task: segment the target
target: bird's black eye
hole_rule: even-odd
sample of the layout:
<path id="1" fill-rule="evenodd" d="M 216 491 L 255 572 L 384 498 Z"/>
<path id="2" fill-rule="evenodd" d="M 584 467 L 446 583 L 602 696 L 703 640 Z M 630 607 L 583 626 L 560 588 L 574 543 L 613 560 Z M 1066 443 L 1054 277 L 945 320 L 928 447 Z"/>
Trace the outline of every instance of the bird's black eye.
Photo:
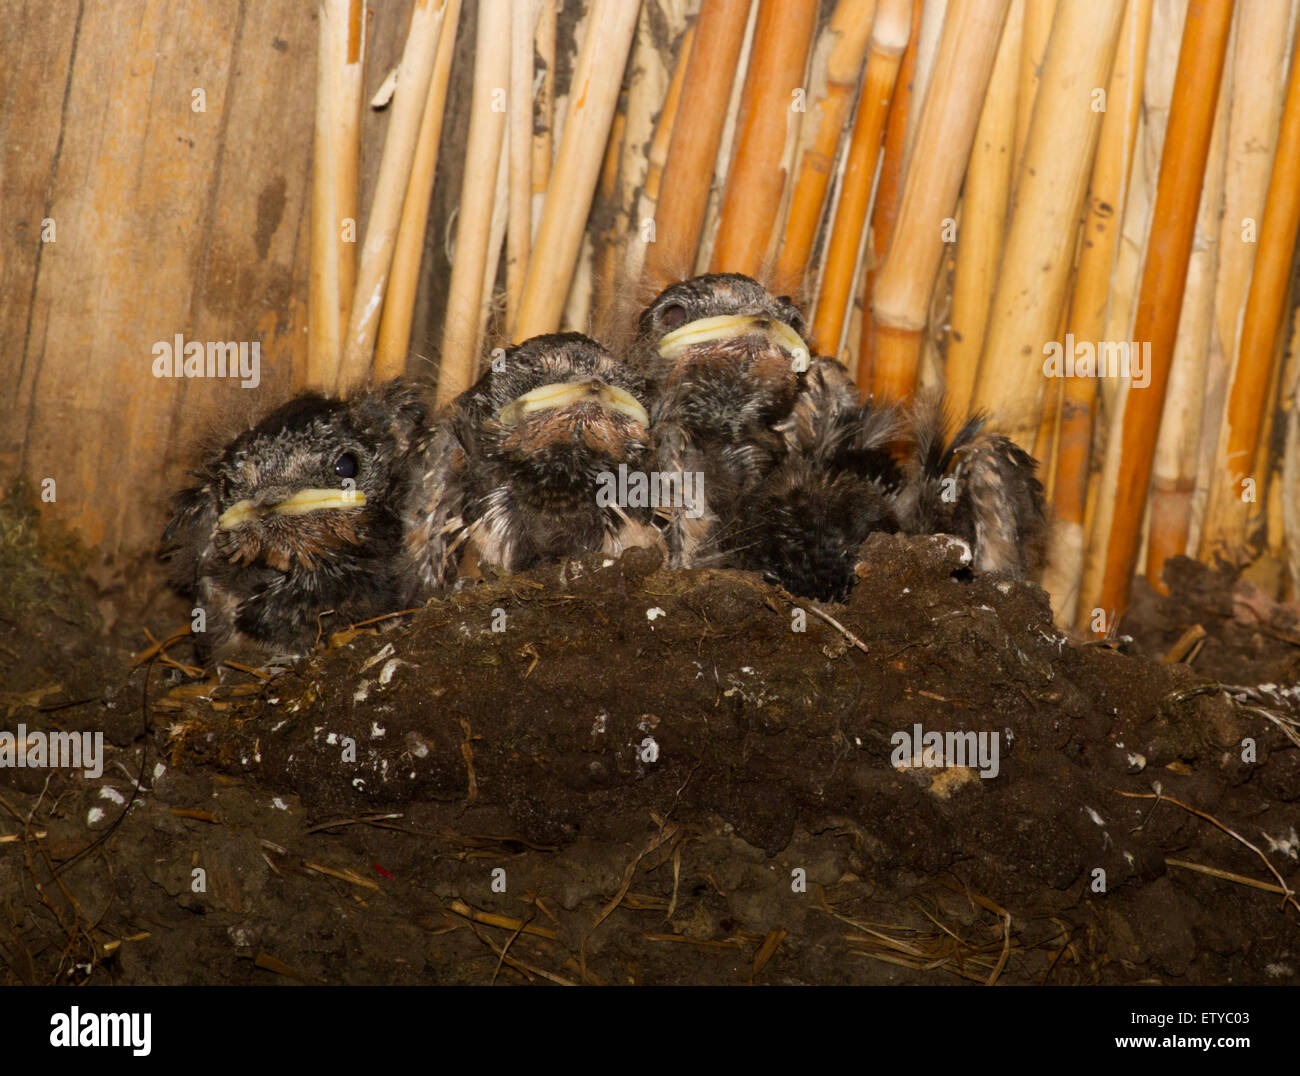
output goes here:
<path id="1" fill-rule="evenodd" d="M 334 465 L 334 471 L 337 476 L 343 479 L 355 478 L 359 470 L 359 464 L 355 455 L 350 452 L 345 452 L 338 457 Z"/>
<path id="2" fill-rule="evenodd" d="M 665 305 L 659 312 L 659 322 L 664 331 L 668 331 L 678 328 L 688 321 L 688 313 L 685 307 L 679 303 L 673 302 Z"/>

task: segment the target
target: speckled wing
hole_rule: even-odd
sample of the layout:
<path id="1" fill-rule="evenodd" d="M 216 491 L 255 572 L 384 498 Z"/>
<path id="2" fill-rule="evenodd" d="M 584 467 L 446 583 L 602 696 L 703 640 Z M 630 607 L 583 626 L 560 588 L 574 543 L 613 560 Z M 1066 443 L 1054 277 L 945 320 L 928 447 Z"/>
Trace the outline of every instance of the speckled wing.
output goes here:
<path id="1" fill-rule="evenodd" d="M 173 585 L 185 596 L 192 596 L 200 574 L 203 559 L 216 529 L 220 510 L 218 500 L 210 480 L 201 472 L 190 472 L 192 476 L 204 480 L 201 484 L 180 491 L 172 497 L 173 514 L 164 531 L 158 550 L 160 556 L 168 562 Z"/>
<path id="2" fill-rule="evenodd" d="M 457 572 L 457 561 L 466 537 L 463 517 L 465 454 L 451 417 L 444 417 L 429 430 L 411 453 L 412 476 L 403 520 L 411 600 L 423 600 L 436 590 L 454 583 Z"/>
<path id="3" fill-rule="evenodd" d="M 720 541 L 735 566 L 760 572 L 797 595 L 828 601 L 845 601 L 856 579 L 855 565 L 863 542 L 874 531 L 898 531 L 893 500 L 900 477 L 886 446 L 898 434 L 894 410 L 858 404 L 846 373 L 831 359 L 821 368 L 812 371 L 790 420 L 781 426 L 789 448 L 787 456 L 746 495 L 722 529 Z"/>
<path id="4" fill-rule="evenodd" d="M 776 426 L 789 451 L 812 451 L 826 431 L 835 427 L 843 416 L 857 409 L 856 390 L 846 368 L 833 358 L 819 357 L 813 360 L 803 377 L 791 413 Z"/>
<path id="5" fill-rule="evenodd" d="M 697 509 L 689 512 L 683 507 L 662 507 L 657 514 L 661 524 L 668 565 L 673 568 L 688 568 L 704 562 L 716 553 L 709 540 L 718 522 L 717 509 L 710 504 L 707 474 L 702 489 L 698 491 Z M 670 420 L 655 423 L 652 429 L 652 448 L 655 471 L 668 474 L 704 473 L 703 455 L 680 423 Z"/>
<path id="6" fill-rule="evenodd" d="M 175 590 L 204 611 L 206 620 L 203 632 L 194 636 L 197 657 L 206 662 L 216 649 L 225 647 L 234 634 L 239 601 L 218 582 L 217 577 L 226 566 L 215 545 L 220 509 L 215 477 L 205 472 L 190 472 L 192 476 L 201 480 L 200 484 L 178 492 L 171 498 L 175 513 L 166 527 L 158 549 L 159 556 L 168 564 L 170 581 Z"/>
<path id="7" fill-rule="evenodd" d="M 967 500 L 974 527 L 974 568 L 979 571 L 998 572 L 1020 577 L 1034 571 L 1041 563 L 1046 529 L 1043 490 L 1036 476 L 1036 461 L 1008 437 L 982 432 L 962 454 L 958 476 L 959 496 Z"/>
<path id="8" fill-rule="evenodd" d="M 985 430 L 985 416 L 973 414 L 950 439 L 946 434 L 948 423 L 941 400 L 933 399 L 922 402 L 911 414 L 916 446 L 906 485 L 899 499 L 899 514 L 908 532 L 915 534 L 950 533 L 971 544 L 974 569 L 1022 577 L 1036 568 L 1040 560 L 1046 529 L 1043 490 L 1036 476 L 1036 461 L 1008 438 Z"/>

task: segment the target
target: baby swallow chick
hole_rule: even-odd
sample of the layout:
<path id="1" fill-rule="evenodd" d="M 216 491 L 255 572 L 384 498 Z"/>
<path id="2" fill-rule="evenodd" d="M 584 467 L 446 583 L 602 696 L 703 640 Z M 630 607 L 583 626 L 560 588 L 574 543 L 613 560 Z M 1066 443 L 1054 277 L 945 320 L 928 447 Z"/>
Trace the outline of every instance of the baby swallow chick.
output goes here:
<path id="1" fill-rule="evenodd" d="M 200 656 L 284 657 L 304 654 L 323 630 L 401 609 L 408 589 L 400 556 L 403 549 L 401 511 L 406 492 L 409 449 L 424 419 L 415 388 L 394 382 L 346 402 L 309 393 L 291 400 L 240 435 L 193 475 L 199 483 L 173 497 L 175 513 L 163 536 L 160 553 L 170 561 L 174 585 L 204 613 L 204 631 L 195 633 Z"/>
<path id="2" fill-rule="evenodd" d="M 422 577 L 444 586 L 471 565 L 507 574 L 596 552 L 617 555 L 628 547 L 660 544 L 649 497 L 623 496 L 632 485 L 627 476 L 646 473 L 649 462 L 649 419 L 643 402 L 647 391 L 642 379 L 615 361 L 599 344 L 576 332 L 539 336 L 507 351 L 499 364 L 456 400 L 442 430 L 431 443 L 430 485 L 415 491 L 412 516 Z"/>
<path id="3" fill-rule="evenodd" d="M 655 400 L 652 410 L 656 466 L 661 472 L 703 474 L 705 509 L 699 513 L 673 512 L 668 519 L 667 538 L 672 564 L 685 567 L 718 558 L 717 530 L 719 521 L 733 516 L 743 493 L 774 468 L 788 449 L 778 426 L 791 416 L 812 363 L 802 315 L 788 297 L 774 296 L 748 276 L 726 273 L 699 276 L 667 287 L 639 317 L 636 351 L 638 360 L 654 386 Z"/>
<path id="4" fill-rule="evenodd" d="M 975 414 L 949 439 L 946 434 L 948 420 L 939 402 L 926 402 L 914 412 L 915 450 L 897 506 L 904 531 L 915 534 L 947 533 L 962 538 L 972 549 L 974 570 L 1024 578 L 1040 566 L 1046 534 L 1043 489 L 1036 476 L 1037 461 L 1008 438 L 985 430 L 985 416 Z"/>
<path id="5" fill-rule="evenodd" d="M 900 529 L 894 505 L 903 476 L 886 447 L 899 435 L 899 418 L 893 408 L 857 403 L 847 371 L 837 363 L 827 359 L 808 372 L 793 412 L 780 427 L 789 449 L 784 459 L 749 491 L 720 530 L 720 543 L 729 553 L 728 562 L 740 568 L 758 571 L 796 595 L 827 601 L 846 601 L 856 579 L 855 567 L 862 542 L 874 531 L 896 532 Z"/>

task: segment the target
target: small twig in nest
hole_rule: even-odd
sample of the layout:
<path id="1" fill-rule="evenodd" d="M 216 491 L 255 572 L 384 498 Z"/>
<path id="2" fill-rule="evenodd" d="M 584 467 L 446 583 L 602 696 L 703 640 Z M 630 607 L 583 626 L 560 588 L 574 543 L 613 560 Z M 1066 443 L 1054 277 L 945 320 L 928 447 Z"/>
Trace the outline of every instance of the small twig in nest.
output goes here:
<path id="1" fill-rule="evenodd" d="M 459 722 L 465 734 L 461 747 L 461 752 L 467 767 L 467 790 L 466 805 L 473 804 L 477 798 L 477 783 L 474 765 L 472 745 L 473 735 L 470 724 L 463 718 L 459 718 Z"/>
<path id="2" fill-rule="evenodd" d="M 769 960 L 775 955 L 787 933 L 784 928 L 777 928 L 767 934 L 755 955 L 752 966 L 750 980 L 752 984 Z"/>
<path id="3" fill-rule="evenodd" d="M 259 669 L 236 661 L 227 660 L 222 663 L 227 667 L 252 675 L 263 681 L 268 681 L 273 678 L 272 674 L 263 669 Z"/>
<path id="4" fill-rule="evenodd" d="M 1261 860 L 1277 881 L 1284 896 L 1283 905 L 1290 904 L 1300 911 L 1300 902 L 1296 898 L 1295 892 L 1287 886 L 1285 880 L 1259 848 L 1208 813 L 1190 806 L 1172 797 L 1163 795 L 1160 791 L 1150 794 L 1134 793 L 1115 790 L 1125 798 L 1158 799 L 1175 805 L 1190 813 L 1207 821 L 1255 853 Z"/>
<path id="5" fill-rule="evenodd" d="M 519 959 L 508 955 L 505 947 L 499 946 L 472 921 L 469 923 L 471 929 L 480 940 L 499 956 L 498 969 L 503 962 L 523 974 L 529 979 L 538 976 L 556 984 L 566 986 L 577 986 L 574 982 L 556 974 L 526 963 Z M 494 972 L 493 981 L 497 977 Z"/>
<path id="6" fill-rule="evenodd" d="M 351 628 L 356 629 L 364 627 L 387 620 L 409 615 L 420 611 L 420 607 L 414 607 L 374 617 L 358 622 L 351 624 Z"/>
<path id="7" fill-rule="evenodd" d="M 832 616 L 810 602 L 807 607 L 812 613 L 836 629 L 853 645 L 865 653 L 869 652 L 868 647 L 861 639 Z"/>
<path id="8" fill-rule="evenodd" d="M 1171 647 L 1167 653 L 1160 659 L 1162 664 L 1172 664 L 1186 662 L 1190 664 L 1207 635 L 1206 629 L 1199 623 L 1188 628 Z"/>
<path id="9" fill-rule="evenodd" d="M 621 904 L 629 889 L 637 868 L 646 855 L 678 836 L 680 826 L 673 824 L 653 835 L 629 864 L 625 871 L 619 890 L 600 912 L 582 942 L 579 955 L 579 965 L 584 978 L 586 974 L 585 951 L 587 942 L 609 915 Z"/>
<path id="10" fill-rule="evenodd" d="M 388 813 L 355 818 L 344 818 L 318 824 L 307 829 L 308 834 L 342 827 L 355 824 L 373 824 L 383 821 L 404 818 L 403 813 Z M 401 831 L 401 827 L 379 827 Z"/>
<path id="11" fill-rule="evenodd" d="M 192 627 L 188 625 L 158 642 L 148 629 L 144 627 L 143 632 L 151 644 L 148 648 L 133 657 L 130 668 L 135 668 L 157 655 L 164 653 L 167 648 L 192 633 Z"/>
<path id="12" fill-rule="evenodd" d="M 1166 865 L 1179 867 L 1265 891 L 1284 895 L 1288 892 L 1279 886 L 1263 882 L 1232 872 L 1170 857 L 1166 857 L 1164 861 Z"/>
<path id="13" fill-rule="evenodd" d="M 363 877 L 348 869 L 339 870 L 304 860 L 301 865 L 307 870 L 336 878 L 354 885 L 370 889 L 374 891 L 382 891 L 379 884 L 369 879 Z"/>
<path id="14" fill-rule="evenodd" d="M 646 933 L 641 936 L 648 941 L 685 944 L 704 949 L 723 949 L 732 950 L 745 947 L 745 940 L 739 937 L 723 939 L 699 939 L 684 935 L 653 933 Z"/>
<path id="15" fill-rule="evenodd" d="M 540 660 L 540 656 L 534 643 L 530 642 L 524 645 L 518 652 L 518 656 L 532 658 L 528 668 L 523 675 L 525 679 L 533 672 Z"/>
<path id="16" fill-rule="evenodd" d="M 473 922 L 529 934 L 556 941 L 558 935 L 555 930 L 534 924 L 530 921 L 495 913 L 483 911 L 474 908 L 460 900 L 453 900 L 449 906 L 451 912 Z"/>

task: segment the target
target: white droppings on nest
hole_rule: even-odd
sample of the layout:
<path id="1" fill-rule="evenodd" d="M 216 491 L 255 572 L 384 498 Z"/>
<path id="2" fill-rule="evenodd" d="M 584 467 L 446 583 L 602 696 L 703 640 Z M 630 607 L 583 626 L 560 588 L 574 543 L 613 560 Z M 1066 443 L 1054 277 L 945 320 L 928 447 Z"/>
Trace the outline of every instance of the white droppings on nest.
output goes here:
<path id="1" fill-rule="evenodd" d="M 99 793 L 100 797 L 109 800 L 117 805 L 121 805 L 125 803 L 125 798 L 117 789 L 112 786 L 105 785 L 100 788 Z"/>
<path id="2" fill-rule="evenodd" d="M 661 608 L 657 607 L 652 607 L 654 608 L 647 609 L 645 614 L 648 621 L 654 622 L 658 617 L 666 616 L 666 612 Z"/>
<path id="3" fill-rule="evenodd" d="M 365 701 L 368 696 L 369 684 L 369 680 L 362 680 L 353 695 L 353 703 L 357 704 Z"/>
<path id="4" fill-rule="evenodd" d="M 1145 756 L 1140 753 L 1132 752 L 1126 756 L 1129 766 L 1136 772 L 1140 772 L 1145 769 L 1146 763 Z"/>
<path id="5" fill-rule="evenodd" d="M 602 561 L 602 567 L 607 568 L 612 567 L 615 562 L 612 558 L 604 558 Z"/>
<path id="6" fill-rule="evenodd" d="M 1269 851 L 1280 852 L 1293 859 L 1300 859 L 1300 840 L 1294 825 L 1287 836 L 1275 838 L 1266 833 L 1263 834 L 1269 846 Z"/>
<path id="7" fill-rule="evenodd" d="M 326 735 L 326 743 L 330 745 L 335 745 L 339 742 L 337 733 L 331 732 Z"/>
<path id="8" fill-rule="evenodd" d="M 381 670 L 378 679 L 379 685 L 386 685 L 390 683 L 398 666 L 411 664 L 396 658 L 391 658 L 384 666 Z"/>
<path id="9" fill-rule="evenodd" d="M 377 722 L 372 721 L 370 732 L 371 738 L 382 738 L 386 733 L 386 729 L 378 724 Z"/>
<path id="10" fill-rule="evenodd" d="M 603 710 L 596 715 L 593 722 L 592 731 L 592 736 L 595 737 L 604 734 L 606 731 L 608 716 L 607 712 Z"/>
<path id="11" fill-rule="evenodd" d="M 367 669 L 381 661 L 391 656 L 394 652 L 394 647 L 392 643 L 388 643 L 364 662 L 361 666 L 359 671 L 363 672 Z"/>
<path id="12" fill-rule="evenodd" d="M 290 810 L 288 806 L 280 797 L 274 797 L 271 802 L 272 807 L 278 810 L 286 811 Z"/>
<path id="13" fill-rule="evenodd" d="M 955 548 L 959 550 L 959 562 L 963 567 L 968 566 L 973 562 L 973 553 L 969 544 L 962 539 L 952 535 L 937 535 L 935 539 L 944 540 L 948 543 L 947 548 L 951 549 Z"/>
<path id="14" fill-rule="evenodd" d="M 413 730 L 408 732 L 404 738 L 405 743 L 409 752 L 416 758 L 424 758 L 429 755 L 430 749 L 427 743 Z"/>
<path id="15" fill-rule="evenodd" d="M 288 719 L 286 718 L 278 722 L 272 727 L 271 732 L 277 732 L 286 724 Z"/>
<path id="16" fill-rule="evenodd" d="M 166 767 L 164 763 L 159 761 L 154 764 L 152 775 L 152 780 L 155 782 L 164 775 L 166 771 Z"/>
<path id="17" fill-rule="evenodd" d="M 1001 593 L 1005 595 L 1010 595 L 1014 589 L 1012 584 L 1008 581 L 1004 580 L 996 583 L 996 589 Z"/>
<path id="18" fill-rule="evenodd" d="M 271 705 L 279 705 L 280 701 L 279 697 L 271 697 L 266 700 Z"/>
<path id="19" fill-rule="evenodd" d="M 1085 805 L 1083 809 L 1086 811 L 1094 823 L 1104 828 L 1106 823 L 1104 819 L 1093 809 Z"/>
<path id="20" fill-rule="evenodd" d="M 86 818 L 88 825 L 95 825 L 104 819 L 105 813 L 102 808 L 95 806 L 88 810 Z"/>
<path id="21" fill-rule="evenodd" d="M 910 587 L 904 587 L 901 592 L 903 594 L 908 594 L 911 592 Z"/>
<path id="22" fill-rule="evenodd" d="M 359 791 L 364 791 L 366 782 L 364 778 L 360 777 L 356 777 L 351 782 L 352 786 Z"/>
<path id="23" fill-rule="evenodd" d="M 744 682 L 734 673 L 728 673 L 727 678 L 727 684 L 733 685 L 723 691 L 723 696 L 729 698 L 737 695 L 746 702 L 760 708 L 770 701 L 775 700 L 777 696 L 766 691 L 766 683 L 760 679 L 755 682 Z M 754 676 L 755 672 L 752 668 L 746 667 L 740 671 L 745 675 Z"/>
<path id="24" fill-rule="evenodd" d="M 1291 965 L 1281 963 L 1270 963 L 1265 966 L 1266 975 L 1275 978 L 1288 978 L 1294 976 L 1295 972 Z"/>
<path id="25" fill-rule="evenodd" d="M 240 948 L 251 948 L 255 936 L 251 930 L 245 927 L 239 926 L 230 926 L 227 931 L 228 935 L 236 946 Z"/>

